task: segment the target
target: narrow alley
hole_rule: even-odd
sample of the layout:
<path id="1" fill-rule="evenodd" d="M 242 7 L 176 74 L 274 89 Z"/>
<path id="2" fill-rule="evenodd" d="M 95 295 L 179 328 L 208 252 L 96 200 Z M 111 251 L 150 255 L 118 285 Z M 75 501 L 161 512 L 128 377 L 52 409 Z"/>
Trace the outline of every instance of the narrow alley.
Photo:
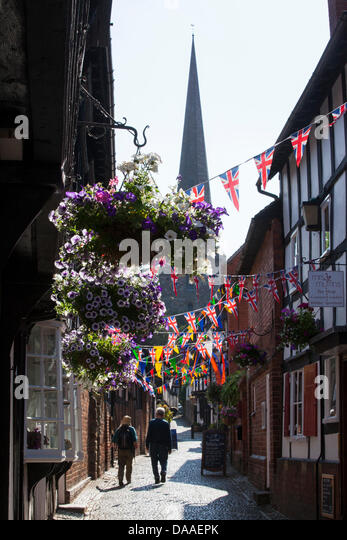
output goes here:
<path id="1" fill-rule="evenodd" d="M 56 514 L 55 519 L 118 520 L 261 520 L 278 520 L 286 518 L 268 506 L 258 507 L 253 499 L 254 487 L 242 476 L 229 466 L 226 478 L 219 473 L 206 472 L 201 476 L 201 433 L 197 433 L 192 440 L 190 427 L 181 419 L 177 419 L 178 442 L 178 450 L 174 450 L 169 458 L 168 476 L 166 484 L 155 485 L 151 469 L 150 457 L 141 455 L 137 457 L 134 464 L 132 482 L 122 488 L 118 487 L 117 467 L 106 472 L 103 478 L 91 483 L 77 498 L 73 504 L 74 508 L 86 509 L 84 515 L 62 510 Z"/>

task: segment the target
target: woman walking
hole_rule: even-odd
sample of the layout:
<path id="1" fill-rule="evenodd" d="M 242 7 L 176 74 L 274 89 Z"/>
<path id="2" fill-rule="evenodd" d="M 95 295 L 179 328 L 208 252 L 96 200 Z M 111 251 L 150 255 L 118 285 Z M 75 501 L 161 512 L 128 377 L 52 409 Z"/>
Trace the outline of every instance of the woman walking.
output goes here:
<path id="1" fill-rule="evenodd" d="M 137 446 L 137 436 L 135 428 L 131 424 L 131 416 L 124 416 L 119 427 L 116 431 L 112 439 L 112 446 L 118 445 L 118 478 L 120 487 L 124 486 L 123 480 L 124 476 L 124 471 L 126 468 L 126 480 L 128 484 L 131 483 L 132 467 L 132 461 L 135 456 L 135 449 Z"/>

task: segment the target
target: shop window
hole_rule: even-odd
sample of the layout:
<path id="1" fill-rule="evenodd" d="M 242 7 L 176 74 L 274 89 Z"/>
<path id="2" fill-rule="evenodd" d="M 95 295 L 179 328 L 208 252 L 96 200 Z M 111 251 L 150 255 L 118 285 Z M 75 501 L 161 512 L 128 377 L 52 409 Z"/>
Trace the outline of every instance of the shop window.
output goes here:
<path id="1" fill-rule="evenodd" d="M 322 256 L 326 255 L 330 252 L 331 246 L 331 200 L 330 196 L 326 198 L 321 206 L 321 248 Z"/>
<path id="2" fill-rule="evenodd" d="M 57 321 L 45 321 L 35 325 L 31 332 L 27 348 L 26 363 L 29 382 L 29 398 L 25 404 L 25 415 L 26 419 L 25 432 L 25 462 L 40 462 L 44 461 L 55 462 L 76 460 L 82 457 L 81 448 L 80 413 L 79 390 L 72 377 L 68 377 L 63 371 L 61 355 L 61 324 Z"/>

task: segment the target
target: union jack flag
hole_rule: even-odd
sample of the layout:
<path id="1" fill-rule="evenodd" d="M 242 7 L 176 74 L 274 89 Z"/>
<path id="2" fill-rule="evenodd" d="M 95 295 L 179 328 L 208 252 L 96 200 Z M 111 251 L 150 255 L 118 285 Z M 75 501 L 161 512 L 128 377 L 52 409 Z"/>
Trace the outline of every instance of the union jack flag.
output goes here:
<path id="1" fill-rule="evenodd" d="M 182 337 L 183 337 L 181 348 L 185 347 L 187 344 L 190 338 L 190 334 L 188 333 L 183 333 Z"/>
<path id="2" fill-rule="evenodd" d="M 241 343 L 245 343 L 247 336 L 248 338 L 248 332 L 246 331 L 244 331 L 239 333 L 239 342 Z"/>
<path id="3" fill-rule="evenodd" d="M 197 336 L 196 346 L 200 345 L 201 344 L 203 339 L 204 339 L 205 335 L 204 333 L 198 333 Z"/>
<path id="4" fill-rule="evenodd" d="M 347 102 L 337 108 L 331 113 L 333 117 L 333 121 L 330 125 L 330 127 L 334 125 L 340 117 L 344 115 L 347 109 Z"/>
<path id="5" fill-rule="evenodd" d="M 205 198 L 205 188 L 204 184 L 200 184 L 202 185 L 195 186 L 188 190 L 187 193 L 190 197 L 191 198 L 191 202 L 204 202 Z"/>
<path id="6" fill-rule="evenodd" d="M 225 189 L 230 199 L 233 203 L 238 212 L 239 210 L 239 166 L 229 170 L 221 175 L 220 174 L 220 178 Z"/>
<path id="7" fill-rule="evenodd" d="M 205 360 L 206 356 L 206 349 L 201 343 L 196 345 L 196 348 L 201 355 L 202 355 Z"/>
<path id="8" fill-rule="evenodd" d="M 212 276 L 208 276 L 208 281 L 209 287 L 211 291 L 211 299 L 210 297 L 211 301 L 213 297 L 214 281 L 214 277 Z"/>
<path id="9" fill-rule="evenodd" d="M 280 277 L 282 284 L 284 295 L 288 294 L 287 293 L 287 281 L 286 277 L 285 272 L 286 271 L 282 270 L 280 272 Z"/>
<path id="10" fill-rule="evenodd" d="M 296 157 L 297 167 L 299 167 L 304 154 L 304 152 L 312 127 L 313 126 L 309 126 L 297 132 L 296 132 L 291 135 L 291 140 L 294 151 Z"/>
<path id="11" fill-rule="evenodd" d="M 268 285 L 269 289 L 272 293 L 275 300 L 276 300 L 279 304 L 280 300 L 276 283 L 274 278 L 274 274 L 272 273 L 268 274 L 267 275 L 268 281 Z"/>
<path id="12" fill-rule="evenodd" d="M 298 292 L 302 294 L 303 291 L 301 286 L 298 280 L 298 267 L 294 267 L 286 276 L 287 280 L 293 285 L 295 286 L 298 291 Z"/>
<path id="13" fill-rule="evenodd" d="M 194 312 L 189 312 L 184 315 L 184 316 L 188 323 L 191 327 L 193 331 L 193 332 L 197 332 L 196 321 L 196 317 Z"/>
<path id="14" fill-rule="evenodd" d="M 214 326 L 218 327 L 219 326 L 218 324 L 216 312 L 214 307 L 210 306 L 208 306 L 204 312 L 204 314 L 208 316 L 212 322 Z"/>
<path id="15" fill-rule="evenodd" d="M 174 315 L 173 317 L 169 317 L 166 319 L 167 323 L 168 326 L 177 334 L 179 334 L 176 317 Z"/>
<path id="16" fill-rule="evenodd" d="M 244 297 L 248 303 L 252 308 L 255 312 L 258 312 L 257 302 L 256 298 L 256 294 L 255 291 L 253 291 L 247 292 L 249 291 L 245 292 Z"/>
<path id="17" fill-rule="evenodd" d="M 220 333 L 215 333 L 214 336 L 214 342 L 215 346 L 220 352 L 222 351 L 222 347 L 223 341 L 221 337 Z"/>
<path id="18" fill-rule="evenodd" d="M 171 277 L 173 285 L 174 292 L 177 297 L 177 293 L 176 282 L 178 280 L 178 276 L 176 274 L 176 269 L 174 268 L 172 268 L 171 273 Z"/>
<path id="19" fill-rule="evenodd" d="M 152 359 L 152 364 L 154 365 L 156 361 L 156 352 L 154 348 L 153 347 L 150 351 L 151 361 Z"/>
<path id="20" fill-rule="evenodd" d="M 260 274 L 258 274 L 253 276 L 252 281 L 253 287 L 256 293 L 256 299 L 258 303 L 259 293 L 259 288 Z"/>
<path id="21" fill-rule="evenodd" d="M 229 299 L 226 303 L 225 305 L 228 310 L 237 318 L 238 318 L 238 311 L 237 306 L 236 299 Z"/>
<path id="22" fill-rule="evenodd" d="M 244 276 L 240 276 L 238 280 L 239 290 L 239 301 L 240 303 L 243 296 L 243 289 L 244 291 L 246 277 Z"/>
<path id="23" fill-rule="evenodd" d="M 169 362 L 170 357 L 172 353 L 172 349 L 168 347 L 164 348 L 164 355 L 166 364 L 170 363 Z"/>
<path id="24" fill-rule="evenodd" d="M 227 295 L 227 300 L 231 299 L 230 298 L 230 291 L 232 287 L 231 280 L 229 277 L 230 276 L 226 276 L 224 280 L 224 284 Z"/>
<path id="25" fill-rule="evenodd" d="M 238 335 L 233 334 L 227 338 L 230 346 L 232 349 L 238 342 Z"/>
<path id="26" fill-rule="evenodd" d="M 274 155 L 275 147 L 272 147 L 259 155 L 254 157 L 255 163 L 259 173 L 262 181 L 263 188 L 265 191 L 268 178 L 271 168 Z"/>
<path id="27" fill-rule="evenodd" d="M 175 334 L 169 334 L 168 338 L 168 342 L 167 347 L 171 348 L 172 349 L 175 345 L 175 344 L 177 337 L 177 333 Z"/>

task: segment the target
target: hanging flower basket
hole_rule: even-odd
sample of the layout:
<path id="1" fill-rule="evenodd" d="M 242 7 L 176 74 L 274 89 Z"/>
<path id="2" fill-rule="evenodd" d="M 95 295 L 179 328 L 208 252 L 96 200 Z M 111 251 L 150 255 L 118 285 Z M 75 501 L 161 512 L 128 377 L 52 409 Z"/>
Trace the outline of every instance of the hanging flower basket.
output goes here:
<path id="1" fill-rule="evenodd" d="M 129 336 L 121 333 L 100 338 L 99 334 L 93 333 L 88 333 L 86 329 L 82 327 L 78 330 L 69 332 L 65 334 L 62 341 L 63 349 L 64 366 L 68 372 L 73 374 L 81 383 L 96 390 L 115 390 L 126 387 L 134 378 L 136 364 L 137 362 L 132 351 L 136 345 Z"/>
<path id="2" fill-rule="evenodd" d="M 233 350 L 233 359 L 239 366 L 244 368 L 253 367 L 265 364 L 266 360 L 266 352 L 260 350 L 257 346 L 250 343 L 242 343 L 240 344 L 236 344 Z"/>
<path id="3" fill-rule="evenodd" d="M 310 339 L 319 332 L 316 321 L 313 314 L 313 309 L 306 303 L 299 305 L 297 312 L 293 309 L 286 308 L 282 310 L 281 320 L 283 324 L 282 330 L 279 335 L 280 339 L 280 344 L 279 348 L 282 349 L 286 347 L 290 347 L 292 351 L 296 350 L 300 351 L 309 345 Z"/>
<path id="4" fill-rule="evenodd" d="M 238 416 L 238 412 L 237 407 L 233 406 L 231 407 L 223 406 L 220 412 L 223 422 L 227 425 L 231 425 L 237 420 Z"/>
<path id="5" fill-rule="evenodd" d="M 138 339 L 145 339 L 151 336 L 154 328 L 164 324 L 165 305 L 161 300 L 161 289 L 158 278 L 150 273 L 136 274 L 128 270 L 116 270 L 106 264 L 96 273 L 88 273 L 85 268 L 79 272 L 66 268 L 61 273 L 54 276 L 53 298 L 56 302 L 56 311 L 63 316 L 72 315 L 78 315 L 80 321 L 88 331 L 106 333 L 109 327 L 114 327 L 125 333 L 130 333 Z"/>
<path id="6" fill-rule="evenodd" d="M 67 241 L 65 249 L 72 257 L 78 254 L 83 257 L 93 252 L 116 265 L 125 252 L 119 249 L 121 240 L 134 239 L 139 246 L 139 256 L 142 252 L 142 231 L 151 232 L 151 241 L 162 239 L 174 240 L 179 239 L 201 240 L 216 239 L 222 226 L 221 216 L 227 214 L 224 208 L 213 208 L 211 204 L 203 202 L 193 204 L 188 194 L 182 190 L 172 192 L 162 197 L 150 174 L 154 165 L 158 160 L 157 156 L 150 155 L 135 158 L 134 162 L 126 164 L 126 177 L 121 190 L 115 191 L 117 180 L 111 180 L 107 188 L 99 184 L 87 186 L 79 192 L 67 192 L 66 196 L 57 209 L 50 214 L 50 219 L 56 227 L 67 235 Z M 88 241 L 81 241 L 83 231 L 89 235 Z M 173 253 L 169 265 L 174 266 Z"/>

